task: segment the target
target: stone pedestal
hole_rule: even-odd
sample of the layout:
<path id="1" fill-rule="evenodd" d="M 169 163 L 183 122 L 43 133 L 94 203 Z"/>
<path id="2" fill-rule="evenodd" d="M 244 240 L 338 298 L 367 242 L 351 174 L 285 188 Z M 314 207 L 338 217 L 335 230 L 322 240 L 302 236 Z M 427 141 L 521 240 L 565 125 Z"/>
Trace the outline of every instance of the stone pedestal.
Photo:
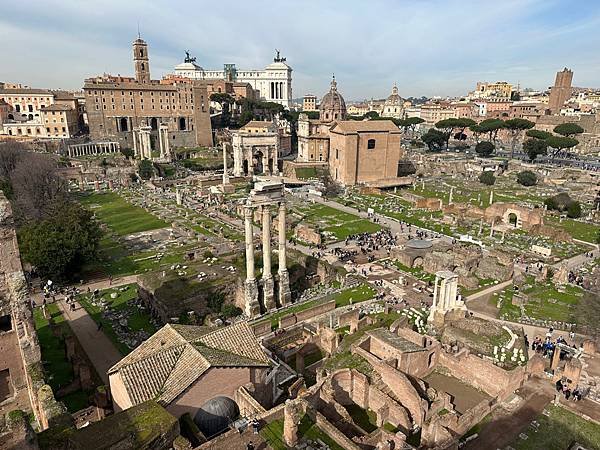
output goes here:
<path id="1" fill-rule="evenodd" d="M 277 306 L 275 302 L 274 291 L 274 281 L 272 277 L 262 280 L 263 287 L 264 301 L 264 306 L 267 311 L 269 311 L 276 308 Z"/>
<path id="2" fill-rule="evenodd" d="M 291 301 L 291 292 L 289 282 L 289 274 L 287 270 L 283 271 L 279 271 L 278 274 L 279 282 L 278 299 L 280 306 L 288 305 Z"/>
<path id="3" fill-rule="evenodd" d="M 245 314 L 250 317 L 257 317 L 260 313 L 260 305 L 258 299 L 258 289 L 256 280 L 246 280 L 244 284 L 245 311 Z"/>

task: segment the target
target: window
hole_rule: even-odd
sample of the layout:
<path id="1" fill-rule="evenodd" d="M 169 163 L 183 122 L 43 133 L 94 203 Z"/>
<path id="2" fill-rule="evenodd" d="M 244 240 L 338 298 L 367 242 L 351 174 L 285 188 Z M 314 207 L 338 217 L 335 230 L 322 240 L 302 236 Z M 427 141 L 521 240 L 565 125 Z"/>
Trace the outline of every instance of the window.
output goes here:
<path id="1" fill-rule="evenodd" d="M 339 150 L 337 149 L 335 150 L 336 154 L 336 160 L 339 159 Z"/>
<path id="2" fill-rule="evenodd" d="M 370 149 L 375 149 L 375 139 L 369 139 L 367 143 L 367 148 Z"/>

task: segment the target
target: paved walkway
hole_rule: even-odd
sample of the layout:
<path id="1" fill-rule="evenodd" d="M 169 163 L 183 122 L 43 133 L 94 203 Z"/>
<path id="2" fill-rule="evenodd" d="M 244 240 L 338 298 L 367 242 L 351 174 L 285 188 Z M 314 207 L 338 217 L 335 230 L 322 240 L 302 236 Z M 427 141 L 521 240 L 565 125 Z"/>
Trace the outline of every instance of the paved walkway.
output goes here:
<path id="1" fill-rule="evenodd" d="M 62 301 L 57 302 L 62 312 L 64 317 L 73 331 L 90 360 L 94 366 L 98 374 L 107 386 L 109 382 L 107 373 L 108 369 L 123 357 L 103 331 L 98 329 L 96 322 L 91 318 L 83 307 L 77 307 L 75 311 L 71 311 L 69 307 Z"/>

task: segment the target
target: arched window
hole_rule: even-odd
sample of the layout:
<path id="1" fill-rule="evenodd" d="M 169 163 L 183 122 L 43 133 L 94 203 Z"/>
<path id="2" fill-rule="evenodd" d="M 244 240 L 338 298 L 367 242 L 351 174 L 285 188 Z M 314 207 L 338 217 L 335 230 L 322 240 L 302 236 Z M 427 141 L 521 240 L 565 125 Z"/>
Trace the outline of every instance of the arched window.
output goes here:
<path id="1" fill-rule="evenodd" d="M 144 71 L 145 69 L 145 65 L 143 62 L 141 65 L 141 70 Z"/>
<path id="2" fill-rule="evenodd" d="M 127 132 L 128 130 L 128 119 L 124 117 L 120 119 L 120 128 L 122 132 Z"/>
<path id="3" fill-rule="evenodd" d="M 144 50 L 142 49 L 140 49 L 140 57 L 144 57 Z"/>

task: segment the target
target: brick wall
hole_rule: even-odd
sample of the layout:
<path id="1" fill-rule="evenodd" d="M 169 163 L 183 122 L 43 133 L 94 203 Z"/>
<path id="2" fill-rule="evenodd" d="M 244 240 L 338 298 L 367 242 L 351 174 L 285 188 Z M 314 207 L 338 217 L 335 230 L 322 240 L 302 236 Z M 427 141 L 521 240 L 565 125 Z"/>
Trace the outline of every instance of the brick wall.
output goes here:
<path id="1" fill-rule="evenodd" d="M 188 411 L 193 418 L 201 406 L 209 400 L 217 396 L 224 396 L 234 399 L 236 391 L 242 386 L 255 380 L 261 378 L 259 373 L 265 369 L 256 369 L 245 367 L 232 367 L 224 368 L 212 367 L 197 380 L 165 408 L 177 418 Z"/>
<path id="2" fill-rule="evenodd" d="M 490 362 L 464 351 L 456 355 L 451 355 L 444 352 L 439 352 L 439 364 L 449 369 L 452 376 L 483 391 L 492 397 L 496 397 L 500 400 L 504 399 L 521 386 L 525 377 L 525 369 L 521 367 L 508 371 L 494 365 Z"/>
<path id="3" fill-rule="evenodd" d="M 279 328 L 286 328 L 294 325 L 298 323 L 326 313 L 335 309 L 335 300 L 330 300 L 332 301 L 325 302 L 296 313 L 289 314 L 281 317 L 279 320 Z"/>

